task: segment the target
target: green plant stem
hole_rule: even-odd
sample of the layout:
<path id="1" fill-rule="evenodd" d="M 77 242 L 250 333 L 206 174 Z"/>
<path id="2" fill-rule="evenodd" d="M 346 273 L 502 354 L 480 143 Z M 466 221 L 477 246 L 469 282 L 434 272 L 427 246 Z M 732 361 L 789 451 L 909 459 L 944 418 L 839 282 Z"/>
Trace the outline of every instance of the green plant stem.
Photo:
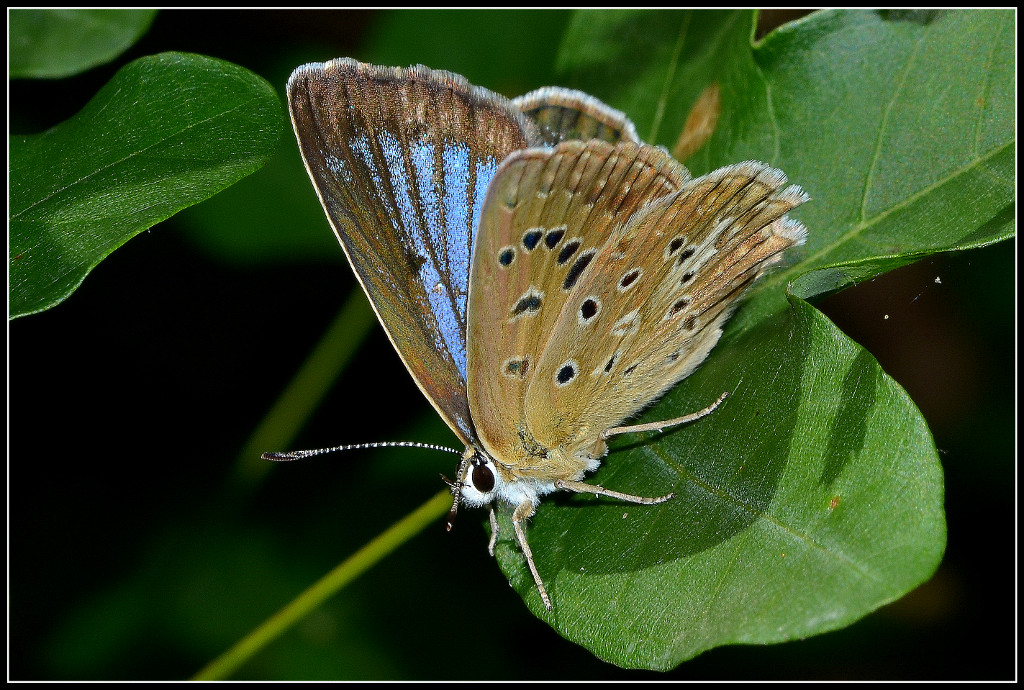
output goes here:
<path id="1" fill-rule="evenodd" d="M 296 434 L 326 394 L 376 321 L 362 290 L 356 286 L 327 331 L 251 436 L 236 461 L 235 478 L 237 484 L 247 486 L 259 481 L 269 470 L 272 464 L 259 458 L 263 452 L 288 450 Z"/>
<path id="2" fill-rule="evenodd" d="M 390 527 L 314 584 L 219 657 L 198 672 L 192 680 L 216 680 L 226 678 L 258 651 L 368 569 L 425 528 L 429 524 L 443 516 L 451 508 L 451 493 L 444 489 L 414 511 Z"/>

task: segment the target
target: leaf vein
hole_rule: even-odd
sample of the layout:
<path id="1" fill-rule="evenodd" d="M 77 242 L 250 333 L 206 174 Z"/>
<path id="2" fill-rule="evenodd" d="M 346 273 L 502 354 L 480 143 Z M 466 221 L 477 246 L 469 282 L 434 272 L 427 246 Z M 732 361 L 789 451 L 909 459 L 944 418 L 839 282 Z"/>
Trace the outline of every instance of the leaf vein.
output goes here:
<path id="1" fill-rule="evenodd" d="M 771 286 L 788 281 L 799 274 L 805 273 L 812 269 L 820 268 L 819 262 L 823 263 L 822 258 L 833 252 L 847 242 L 856 239 L 865 231 L 881 222 L 891 215 L 911 205 L 929 193 L 951 182 L 960 176 L 976 169 L 991 175 L 984 166 L 985 163 L 1002 153 L 1009 147 L 1014 146 L 1012 141 L 993 149 L 983 157 L 970 161 L 962 167 L 953 170 L 944 177 L 910 195 L 900 202 L 868 219 L 863 219 L 849 230 L 841 235 L 833 242 L 823 247 L 797 264 L 783 270 L 770 274 L 761 285 L 759 289 L 767 289 Z M 1013 187 L 1009 183 L 993 175 L 992 177 L 1004 186 Z"/>
<path id="2" fill-rule="evenodd" d="M 867 203 L 872 187 L 877 165 L 881 157 L 881 151 L 888 125 L 890 115 L 901 95 L 924 40 L 923 33 L 915 43 L 913 51 L 906 62 L 900 80 L 884 110 L 877 132 L 875 147 L 868 173 L 865 179 L 861 200 L 860 219 L 862 225 L 865 221 Z"/>
<path id="3" fill-rule="evenodd" d="M 175 131 L 128 155 L 97 168 L 58 189 L 56 189 L 13 214 L 10 220 L 15 220 L 25 213 L 82 183 L 91 179 L 105 171 L 143 154 L 149 150 L 194 128 L 228 115 L 258 100 L 254 97 L 243 103 L 240 103 L 230 109 L 222 111 L 203 119 L 190 123 L 186 126 Z M 102 107 L 106 108 L 107 104 Z"/>
<path id="4" fill-rule="evenodd" d="M 835 549 L 830 550 L 812 538 L 809 534 L 797 530 L 777 519 L 771 513 L 760 510 L 747 502 L 706 482 L 702 481 L 695 475 L 689 472 L 657 447 L 649 446 L 645 450 L 654 454 L 667 464 L 675 468 L 681 476 L 709 493 L 717 496 L 721 499 L 730 502 L 735 506 L 755 517 L 777 527 L 788 534 L 796 540 L 824 554 L 840 559 L 861 576 L 876 581 L 881 580 L 844 553 Z"/>
<path id="5" fill-rule="evenodd" d="M 760 64 L 755 61 L 754 68 L 763 83 L 766 102 L 766 108 L 772 130 L 773 148 L 772 160 L 778 160 L 780 155 L 782 137 L 774 104 L 771 85 Z"/>
<path id="6" fill-rule="evenodd" d="M 999 38 L 1008 23 L 1004 18 L 1000 23 L 999 29 L 995 32 L 996 40 L 993 40 L 989 54 L 985 71 L 985 77 L 981 89 L 981 96 L 983 105 L 979 108 L 974 129 L 974 154 L 977 155 L 981 145 L 981 132 L 984 121 L 987 106 L 992 85 L 993 65 L 994 65 L 997 48 L 1001 43 Z"/>
<path id="7" fill-rule="evenodd" d="M 684 13 L 672 56 L 668 63 L 666 72 L 650 132 L 647 141 L 655 143 L 667 105 L 669 91 L 671 87 L 688 30 L 691 14 Z"/>

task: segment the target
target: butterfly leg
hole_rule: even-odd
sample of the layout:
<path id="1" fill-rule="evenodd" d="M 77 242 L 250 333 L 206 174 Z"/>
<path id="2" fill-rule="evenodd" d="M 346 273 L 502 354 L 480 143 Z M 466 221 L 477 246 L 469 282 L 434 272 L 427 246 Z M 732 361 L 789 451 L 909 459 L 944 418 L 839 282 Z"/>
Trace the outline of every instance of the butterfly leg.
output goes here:
<path id="1" fill-rule="evenodd" d="M 703 417 L 714 411 L 724 400 L 730 393 L 724 392 L 714 403 L 697 412 L 673 419 L 644 424 L 615 427 L 605 430 L 601 435 L 602 439 L 606 439 L 612 436 L 625 433 L 632 433 L 655 430 L 660 432 L 664 428 L 694 421 Z"/>
<path id="2" fill-rule="evenodd" d="M 633 503 L 649 505 L 658 504 L 664 502 L 673 498 L 675 494 L 671 493 L 663 496 L 655 497 L 645 497 L 622 493 L 599 486 L 574 481 L 564 480 L 555 480 L 555 486 L 560 489 L 563 489 L 577 493 L 591 493 L 595 495 L 599 495 L 606 496 Z"/>
<path id="3" fill-rule="evenodd" d="M 549 610 L 554 610 L 542 580 L 537 570 L 532 553 L 527 541 L 523 524 L 527 519 L 533 515 L 535 509 L 533 503 L 527 500 L 521 503 L 513 513 L 513 525 L 523 553 L 526 559 L 544 605 Z"/>
<path id="4" fill-rule="evenodd" d="M 489 518 L 491 533 L 488 545 L 488 551 L 490 556 L 494 557 L 494 549 L 499 533 L 499 528 L 495 513 L 493 506 L 491 506 L 489 512 Z"/>

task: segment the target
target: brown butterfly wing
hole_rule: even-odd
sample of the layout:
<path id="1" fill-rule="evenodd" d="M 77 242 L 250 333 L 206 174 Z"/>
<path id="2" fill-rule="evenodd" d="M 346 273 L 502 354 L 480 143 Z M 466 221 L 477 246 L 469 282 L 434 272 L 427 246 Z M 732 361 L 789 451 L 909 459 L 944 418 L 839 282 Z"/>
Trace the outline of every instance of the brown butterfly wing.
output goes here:
<path id="1" fill-rule="evenodd" d="M 565 320 L 567 302 L 600 249 L 642 206 L 683 186 L 689 173 L 659 149 L 631 144 L 610 145 L 600 141 L 570 141 L 551 149 L 535 149 L 513 153 L 502 165 L 490 187 L 481 218 L 472 271 L 469 310 L 468 385 L 471 411 L 481 442 L 494 459 L 523 473 L 533 471 L 545 452 L 533 438 L 526 419 L 526 397 L 542 355 L 560 321 Z"/>
<path id="2" fill-rule="evenodd" d="M 784 250 L 804 240 L 805 228 L 784 215 L 807 198 L 797 186 L 787 186 L 784 174 L 758 162 L 745 162 L 689 181 L 678 191 L 649 203 L 609 237 L 569 296 L 533 374 L 526 396 L 526 423 L 536 441 L 547 448 L 562 448 L 568 453 L 604 452 L 599 434 L 639 411 L 692 371 L 705 359 L 720 337 L 722 326 L 747 288 L 779 259 Z"/>
<path id="3" fill-rule="evenodd" d="M 550 86 L 541 88 L 514 99 L 512 103 L 537 124 L 545 144 L 554 145 L 566 140 L 580 140 L 585 141 L 596 139 L 612 143 L 627 142 L 640 143 L 640 139 L 633 124 L 625 114 L 605 104 L 593 96 L 577 90 Z"/>

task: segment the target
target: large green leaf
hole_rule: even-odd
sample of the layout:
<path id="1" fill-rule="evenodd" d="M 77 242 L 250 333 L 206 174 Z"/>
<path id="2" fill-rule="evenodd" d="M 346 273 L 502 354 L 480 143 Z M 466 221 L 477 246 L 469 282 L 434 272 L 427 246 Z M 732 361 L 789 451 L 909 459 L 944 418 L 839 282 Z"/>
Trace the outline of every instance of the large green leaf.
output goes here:
<path id="1" fill-rule="evenodd" d="M 710 143 L 688 162 L 696 174 L 752 157 L 780 167 L 813 198 L 794 214 L 809 227 L 809 242 L 791 255 L 789 266 L 758 284 L 705 366 L 643 415 L 645 421 L 670 418 L 704 407 L 725 390 L 733 394 L 714 415 L 661 437 L 620 441 L 592 481 L 620 491 L 644 495 L 677 494 L 676 499 L 652 508 L 587 497 L 558 497 L 543 504 L 527 531 L 555 611 L 545 611 L 504 516 L 498 554 L 501 567 L 532 609 L 565 636 L 620 666 L 667 669 L 716 645 L 789 640 L 841 627 L 905 593 L 931 576 L 944 551 L 943 481 L 933 441 L 917 407 L 871 357 L 801 298 L 822 294 L 936 252 L 980 246 L 1012 236 L 1014 188 L 1013 13 L 989 11 L 929 13 L 821 12 L 784 27 L 752 47 L 752 13 L 624 12 L 579 13 L 568 32 L 559 61 L 569 84 L 593 93 L 634 116 L 642 136 L 671 147 L 698 93 L 714 81 L 721 85 L 722 114 Z"/>
<path id="2" fill-rule="evenodd" d="M 157 10 L 14 9 L 9 11 L 9 78 L 51 78 L 71 76 L 113 59 L 137 41 L 149 27 Z"/>
<path id="3" fill-rule="evenodd" d="M 675 490 L 676 498 L 658 507 L 637 506 L 584 496 L 544 503 L 528 534 L 556 608 L 550 614 L 543 609 L 516 547 L 508 540 L 498 552 L 500 564 L 534 611 L 568 638 L 584 645 L 600 657 L 620 665 L 665 670 L 709 648 L 730 643 L 765 643 L 797 638 L 841 627 L 908 591 L 932 574 L 943 552 L 945 529 L 942 507 L 942 476 L 931 436 L 917 408 L 897 384 L 882 373 L 873 359 L 806 303 L 794 298 L 793 308 L 725 345 L 684 387 L 647 416 L 698 409 L 727 389 L 732 395 L 713 416 L 651 442 L 619 443 L 595 479 L 602 485 L 635 494 L 656 495 Z"/>
<path id="4" fill-rule="evenodd" d="M 11 318 L 48 309 L 66 298 L 104 257 L 135 235 L 192 204 L 198 203 L 261 167 L 274 152 L 283 124 L 281 104 L 272 87 L 264 79 L 232 63 L 197 55 L 166 53 L 134 61 L 123 68 L 75 117 L 42 134 L 10 137 L 9 307 Z"/>

